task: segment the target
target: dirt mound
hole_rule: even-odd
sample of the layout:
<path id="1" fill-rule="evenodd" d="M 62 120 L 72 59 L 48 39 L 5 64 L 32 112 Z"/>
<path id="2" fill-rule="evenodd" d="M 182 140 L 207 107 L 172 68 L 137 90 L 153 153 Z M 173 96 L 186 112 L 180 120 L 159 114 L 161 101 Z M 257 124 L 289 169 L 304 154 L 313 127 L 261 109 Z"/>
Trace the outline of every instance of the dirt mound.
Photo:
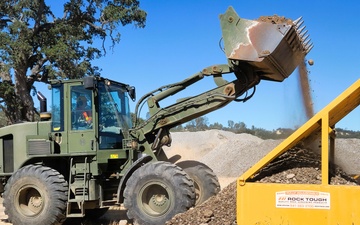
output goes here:
<path id="1" fill-rule="evenodd" d="M 235 133 L 219 130 L 209 130 L 198 132 L 178 132 L 172 133 L 173 142 L 171 147 L 164 149 L 167 155 L 171 158 L 172 162 L 178 162 L 186 160 L 197 160 L 207 165 L 214 170 L 218 177 L 238 177 L 267 154 L 279 144 L 283 140 L 264 140 L 249 134 L 233 134 Z M 341 167 L 347 174 L 356 174 L 360 173 L 360 165 L 357 161 L 360 154 L 360 139 L 336 139 L 335 144 L 335 164 Z"/>
<path id="2" fill-rule="evenodd" d="M 232 225 L 237 224 L 236 221 L 236 182 L 233 182 L 224 189 L 217 195 L 212 197 L 201 205 L 186 212 L 185 213 L 176 215 L 172 220 L 167 222 L 166 225 L 228 225 Z"/>
<path id="3" fill-rule="evenodd" d="M 210 166 L 218 177 L 237 177 L 246 171 L 251 166 L 267 154 L 271 150 L 280 143 L 281 140 L 263 140 L 255 136 L 248 134 L 233 134 L 235 133 L 219 130 L 206 130 L 208 131 L 196 132 L 180 132 L 172 133 L 173 142 L 171 148 L 165 148 L 166 154 L 173 159 L 172 162 L 178 162 L 186 160 L 196 160 Z"/>

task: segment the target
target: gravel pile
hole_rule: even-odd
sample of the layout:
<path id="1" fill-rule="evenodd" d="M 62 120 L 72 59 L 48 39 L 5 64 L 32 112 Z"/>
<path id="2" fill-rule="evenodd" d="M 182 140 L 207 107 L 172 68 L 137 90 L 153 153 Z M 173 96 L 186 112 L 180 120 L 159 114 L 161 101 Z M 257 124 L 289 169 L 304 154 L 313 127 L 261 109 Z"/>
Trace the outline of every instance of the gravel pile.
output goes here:
<path id="1" fill-rule="evenodd" d="M 166 225 L 233 225 L 237 224 L 236 221 L 236 182 L 233 182 L 224 189 L 217 195 L 212 197 L 207 201 L 200 205 L 184 213 L 176 215 L 173 219 L 167 222 Z"/>
<path id="2" fill-rule="evenodd" d="M 165 149 L 166 154 L 170 157 L 180 158 L 175 155 L 182 157 L 177 162 L 190 159 L 199 161 L 209 166 L 215 173 L 219 177 L 237 177 L 246 171 L 251 166 L 262 158 L 271 150 L 279 144 L 282 140 L 263 140 L 255 136 L 248 134 L 233 134 L 235 133 L 219 130 L 206 130 L 208 131 L 196 132 L 180 132 L 172 133 L 173 142 L 171 147 Z"/>
<path id="3" fill-rule="evenodd" d="M 176 162 L 187 160 L 196 160 L 206 164 L 216 173 L 218 177 L 238 177 L 267 154 L 279 144 L 283 140 L 263 140 L 255 136 L 248 134 L 233 134 L 235 133 L 219 130 L 208 130 L 199 132 L 178 132 L 172 133 L 173 142 L 171 147 L 166 147 L 165 151 L 168 156 L 174 158 Z M 356 174 L 360 173 L 360 165 L 357 160 L 360 158 L 360 139 L 336 139 L 335 164 L 341 167 L 347 173 L 352 174 Z"/>

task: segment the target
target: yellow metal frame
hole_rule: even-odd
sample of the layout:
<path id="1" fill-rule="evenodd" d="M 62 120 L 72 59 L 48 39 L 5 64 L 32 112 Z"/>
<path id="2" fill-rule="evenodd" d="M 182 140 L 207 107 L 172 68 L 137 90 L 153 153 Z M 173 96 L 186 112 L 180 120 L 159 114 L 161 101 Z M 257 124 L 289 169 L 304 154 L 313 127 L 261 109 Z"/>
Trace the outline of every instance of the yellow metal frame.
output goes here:
<path id="1" fill-rule="evenodd" d="M 351 225 L 356 224 L 360 224 L 360 186 L 332 185 L 329 184 L 329 158 L 335 153 L 335 136 L 333 131 L 334 125 L 360 104 L 360 78 L 329 104 L 297 130 L 251 168 L 238 178 L 237 183 L 237 224 L 244 225 L 254 224 L 258 225 L 279 224 L 294 225 L 315 224 L 319 225 L 326 224 L 340 225 L 345 224 Z M 277 157 L 311 135 L 321 131 L 321 171 L 322 179 L 321 184 L 289 184 L 267 183 L 256 183 L 247 181 L 261 169 Z"/>

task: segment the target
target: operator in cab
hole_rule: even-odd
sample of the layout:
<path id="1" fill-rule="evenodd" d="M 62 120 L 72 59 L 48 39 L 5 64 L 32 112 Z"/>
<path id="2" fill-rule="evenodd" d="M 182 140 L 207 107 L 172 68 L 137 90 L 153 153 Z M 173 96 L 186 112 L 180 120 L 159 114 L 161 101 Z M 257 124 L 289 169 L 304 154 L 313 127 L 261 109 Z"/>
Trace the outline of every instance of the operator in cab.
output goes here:
<path id="1" fill-rule="evenodd" d="M 77 129 L 88 129 L 91 127 L 92 121 L 92 111 L 91 106 L 88 105 L 88 101 L 89 102 L 86 96 L 82 95 L 81 95 L 77 98 L 75 112 L 74 111 L 75 116 L 75 120 L 76 120 L 74 124 L 76 125 Z"/>

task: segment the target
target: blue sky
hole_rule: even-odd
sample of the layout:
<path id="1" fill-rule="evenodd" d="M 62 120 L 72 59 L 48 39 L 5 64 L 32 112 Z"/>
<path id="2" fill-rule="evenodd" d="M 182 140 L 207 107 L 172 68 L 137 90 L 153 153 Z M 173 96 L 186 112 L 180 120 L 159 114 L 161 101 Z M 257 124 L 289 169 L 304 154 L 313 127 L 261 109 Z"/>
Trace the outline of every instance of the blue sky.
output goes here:
<path id="1" fill-rule="evenodd" d="M 248 19 L 255 19 L 263 15 L 278 15 L 293 19 L 303 16 L 304 21 L 314 47 L 306 58 L 314 60 L 314 65 L 309 67 L 313 101 L 315 112 L 319 111 L 360 77 L 360 58 L 357 54 L 360 52 L 358 12 L 360 8 L 360 1 L 312 1 L 308 0 L 298 1 L 281 0 L 233 1 L 196 0 L 170 1 L 160 0 L 156 1 L 144 0 L 139 4 L 148 14 L 146 28 L 140 29 L 130 26 L 119 28 L 122 35 L 120 44 L 115 47 L 114 52 L 109 52 L 105 57 L 93 63 L 102 68 L 102 76 L 135 86 L 137 91 L 138 100 L 144 94 L 163 85 L 180 81 L 208 66 L 226 63 L 226 57 L 219 47 L 221 32 L 219 20 L 219 14 L 224 13 L 229 6 L 233 6 L 240 17 Z M 243 122 L 249 127 L 254 126 L 271 130 L 281 127 L 293 128 L 302 125 L 306 120 L 299 93 L 297 74 L 294 73 L 282 83 L 263 81 L 258 85 L 256 95 L 245 103 L 233 103 L 221 109 L 206 115 L 210 123 L 219 122 L 227 126 L 228 119 L 237 122 Z M 195 95 L 215 87 L 211 78 L 205 79 L 198 84 L 173 99 L 164 102 L 164 107 L 174 102 L 178 98 Z M 354 130 L 360 130 L 360 112 L 358 108 L 336 126 Z M 134 102 L 132 109 L 136 106 Z"/>

